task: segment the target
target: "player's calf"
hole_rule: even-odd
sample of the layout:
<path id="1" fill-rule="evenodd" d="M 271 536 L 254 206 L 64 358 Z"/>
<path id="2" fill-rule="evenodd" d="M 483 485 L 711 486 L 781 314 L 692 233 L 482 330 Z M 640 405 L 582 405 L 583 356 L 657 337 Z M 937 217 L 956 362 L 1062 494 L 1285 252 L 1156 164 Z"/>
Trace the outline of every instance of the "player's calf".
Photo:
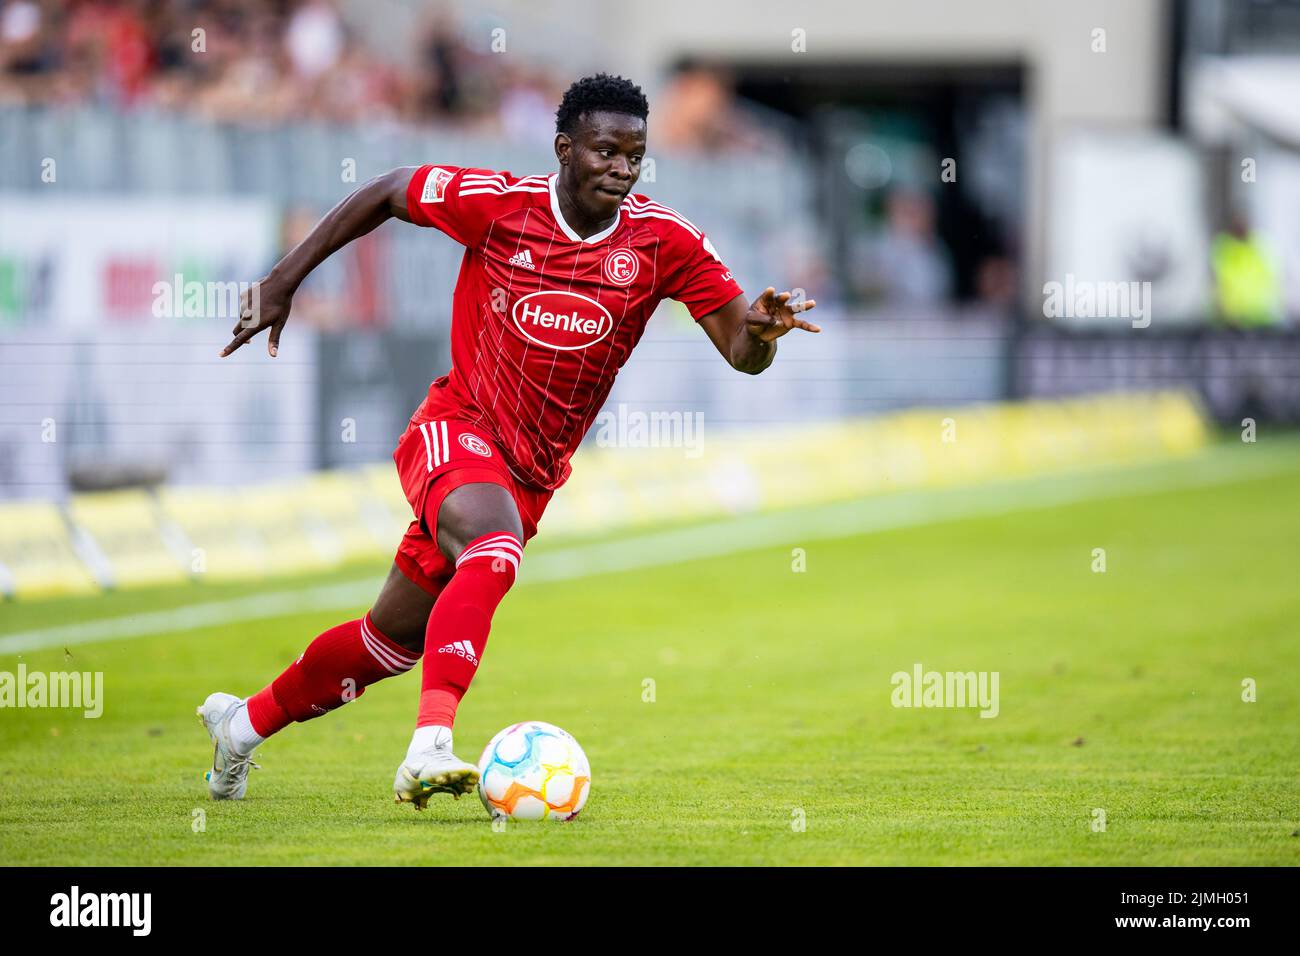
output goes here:
<path id="1" fill-rule="evenodd" d="M 458 797 L 475 789 L 479 778 L 478 768 L 456 757 L 452 750 L 452 729 L 457 708 L 475 674 L 485 648 L 494 611 L 514 581 L 522 554 L 521 538 L 505 532 L 484 534 L 470 542 L 456 559 L 456 571 L 439 598 L 430 617 L 417 726 L 405 759 L 399 766 L 393 785 L 397 802 L 409 802 L 421 810 L 433 793 L 446 792 Z"/>
<path id="2" fill-rule="evenodd" d="M 420 654 L 401 646 L 378 629 L 369 613 L 360 619 L 343 623 L 320 634 L 296 661 L 261 691 L 249 698 L 248 713 L 253 729 L 260 738 L 268 737 L 291 723 L 314 719 L 360 697 L 369 685 L 410 670 L 419 660 Z"/>
<path id="3" fill-rule="evenodd" d="M 474 677 L 485 650 L 495 610 L 513 584 L 522 556 L 522 543 L 516 536 L 505 532 L 483 534 L 471 542 L 455 560 L 456 571 L 437 602 L 429 620 L 417 728 L 436 726 L 453 727 L 456 710 Z"/>
<path id="4" fill-rule="evenodd" d="M 433 793 L 469 794 L 478 784 L 478 768 L 456 757 L 452 751 L 452 731 L 456 710 L 473 677 L 486 646 L 492 614 L 514 580 L 522 553 L 522 543 L 513 535 L 498 532 L 473 540 L 456 561 L 456 572 L 440 596 L 430 618 L 417 727 L 406 756 L 395 775 L 394 791 L 397 802 L 409 802 L 421 810 Z"/>

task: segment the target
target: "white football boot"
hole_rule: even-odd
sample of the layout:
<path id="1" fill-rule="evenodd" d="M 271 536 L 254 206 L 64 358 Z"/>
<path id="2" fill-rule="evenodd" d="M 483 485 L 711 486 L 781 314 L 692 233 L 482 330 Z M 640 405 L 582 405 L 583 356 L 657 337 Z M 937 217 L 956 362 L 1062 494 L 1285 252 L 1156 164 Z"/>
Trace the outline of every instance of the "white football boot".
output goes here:
<path id="1" fill-rule="evenodd" d="M 479 772 L 477 767 L 456 757 L 452 751 L 452 734 L 450 728 L 438 728 L 437 735 L 432 746 L 408 754 L 398 769 L 394 781 L 395 802 L 413 804 L 417 810 L 423 810 L 433 793 L 451 793 L 455 799 L 474 791 L 479 783 Z"/>
<path id="2" fill-rule="evenodd" d="M 213 767 L 205 775 L 211 800 L 244 799 L 249 771 L 253 767 L 261 768 L 251 760 L 251 754 L 241 754 L 236 750 L 230 735 L 230 721 L 239 708 L 245 705 L 245 701 L 231 694 L 218 692 L 209 695 L 196 712 L 201 719 L 214 745 Z"/>

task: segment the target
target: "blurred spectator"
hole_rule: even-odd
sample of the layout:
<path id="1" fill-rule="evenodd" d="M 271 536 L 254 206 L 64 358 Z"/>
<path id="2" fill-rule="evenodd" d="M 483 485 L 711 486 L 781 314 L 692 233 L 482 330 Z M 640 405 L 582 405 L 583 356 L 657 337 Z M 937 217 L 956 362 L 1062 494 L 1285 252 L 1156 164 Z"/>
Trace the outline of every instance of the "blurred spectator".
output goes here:
<path id="1" fill-rule="evenodd" d="M 1009 256 L 1000 254 L 987 256 L 980 260 L 976 270 L 975 289 L 977 300 L 984 304 L 1009 309 L 1014 307 L 1019 297 L 1019 273 L 1014 259 Z"/>
<path id="2" fill-rule="evenodd" d="M 194 57 L 204 63 L 204 74 L 196 89 L 188 90 L 182 85 L 178 91 L 182 99 L 188 95 L 199 112 L 214 119 L 230 121 L 269 121 L 291 115 L 301 100 L 293 83 L 286 78 L 285 55 L 278 40 L 278 21 L 270 14 L 258 14 L 250 19 L 246 32 L 223 20 L 217 20 L 215 27 L 207 28 L 207 50 Z"/>
<path id="3" fill-rule="evenodd" d="M 345 39 L 343 24 L 329 0 L 308 0 L 290 15 L 284 35 L 284 46 L 295 74 L 302 80 L 315 81 L 338 64 L 343 56 Z"/>
<path id="4" fill-rule="evenodd" d="M 668 147 L 714 153 L 741 150 L 770 151 L 776 141 L 766 134 L 739 108 L 730 78 L 722 69 L 688 64 L 675 74 L 661 94 L 656 99 L 652 115 L 652 126 L 656 142 Z"/>
<path id="5" fill-rule="evenodd" d="M 412 106 L 414 113 L 423 118 L 454 116 L 462 112 L 464 107 L 461 77 L 468 54 L 455 21 L 447 10 L 435 9 L 429 13 L 417 44 L 418 69 L 415 79 Z"/>
<path id="6" fill-rule="evenodd" d="M 499 115 L 503 134 L 513 142 L 545 144 L 552 142 L 555 131 L 555 109 L 564 92 L 543 73 L 513 64 L 505 79 L 505 87 L 501 97 Z"/>
<path id="7" fill-rule="evenodd" d="M 39 73 L 46 67 L 43 34 L 44 19 L 40 6 L 31 0 L 18 0 L 5 6 L 0 15 L 0 68 L 16 76 L 28 76 Z"/>
<path id="8" fill-rule="evenodd" d="M 1283 312 L 1280 277 L 1276 259 L 1263 236 L 1250 230 L 1244 217 L 1235 214 L 1227 229 L 1215 236 L 1211 249 L 1211 257 L 1216 286 L 1217 311 L 1221 322 L 1240 326 L 1257 326 L 1281 322 Z"/>
<path id="9" fill-rule="evenodd" d="M 857 293 L 864 298 L 898 306 L 926 306 L 946 303 L 953 293 L 953 269 L 949 252 L 936 232 L 934 202 L 925 191 L 896 187 L 886 198 L 884 227 L 876 234 L 864 237 L 850 265 L 849 272 Z"/>
<path id="10" fill-rule="evenodd" d="M 147 32 L 145 20 L 141 14 L 142 0 L 117 4 L 106 16 L 106 34 L 103 40 L 107 75 L 111 94 L 115 101 L 129 103 L 142 96 L 155 68 L 154 41 Z"/>

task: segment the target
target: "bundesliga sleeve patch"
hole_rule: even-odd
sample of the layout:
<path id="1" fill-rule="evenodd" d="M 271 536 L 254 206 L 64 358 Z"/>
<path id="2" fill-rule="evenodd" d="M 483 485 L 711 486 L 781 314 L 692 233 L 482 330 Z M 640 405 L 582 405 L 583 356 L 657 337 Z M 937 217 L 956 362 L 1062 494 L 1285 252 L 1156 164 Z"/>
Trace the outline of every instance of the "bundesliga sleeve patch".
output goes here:
<path id="1" fill-rule="evenodd" d="M 421 197 L 421 203 L 435 203 L 444 201 L 447 186 L 454 175 L 441 167 L 432 167 L 426 178 Z"/>

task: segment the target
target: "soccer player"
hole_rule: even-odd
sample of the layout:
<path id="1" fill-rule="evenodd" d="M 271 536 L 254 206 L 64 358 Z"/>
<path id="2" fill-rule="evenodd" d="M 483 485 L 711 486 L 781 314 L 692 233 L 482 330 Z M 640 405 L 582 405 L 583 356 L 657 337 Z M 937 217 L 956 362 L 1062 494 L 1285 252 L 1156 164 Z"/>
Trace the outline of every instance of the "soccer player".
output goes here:
<path id="1" fill-rule="evenodd" d="M 631 191 L 638 178 L 646 147 L 647 101 L 639 87 L 623 78 L 598 73 L 569 87 L 557 111 L 554 147 L 559 172 L 530 176 L 442 165 L 398 168 L 361 186 L 335 208 L 259 282 L 259 309 L 246 300 L 223 358 L 268 329 L 268 351 L 275 357 L 297 286 L 329 255 L 392 218 L 441 230 L 466 247 L 452 301 L 452 371 L 433 382 L 396 447 L 394 461 L 413 515 L 386 581 L 368 614 L 325 631 L 276 679 L 246 700 L 224 692 L 210 695 L 198 711 L 215 745 L 208 786 L 213 799 L 243 798 L 254 747 L 289 724 L 323 715 L 364 692 L 366 686 L 424 663 L 416 729 L 394 779 L 395 798 L 423 809 L 433 792 L 468 793 L 478 784 L 478 769 L 452 753 L 455 714 L 482 658 L 494 611 L 514 582 L 525 550 L 552 495 L 570 477 L 570 460 L 662 298 L 683 302 L 727 362 L 738 371 L 759 374 L 775 359 L 777 339 L 794 329 L 820 331 L 799 316 L 815 305 L 769 287 L 750 304 L 706 236 L 679 212 Z"/>

